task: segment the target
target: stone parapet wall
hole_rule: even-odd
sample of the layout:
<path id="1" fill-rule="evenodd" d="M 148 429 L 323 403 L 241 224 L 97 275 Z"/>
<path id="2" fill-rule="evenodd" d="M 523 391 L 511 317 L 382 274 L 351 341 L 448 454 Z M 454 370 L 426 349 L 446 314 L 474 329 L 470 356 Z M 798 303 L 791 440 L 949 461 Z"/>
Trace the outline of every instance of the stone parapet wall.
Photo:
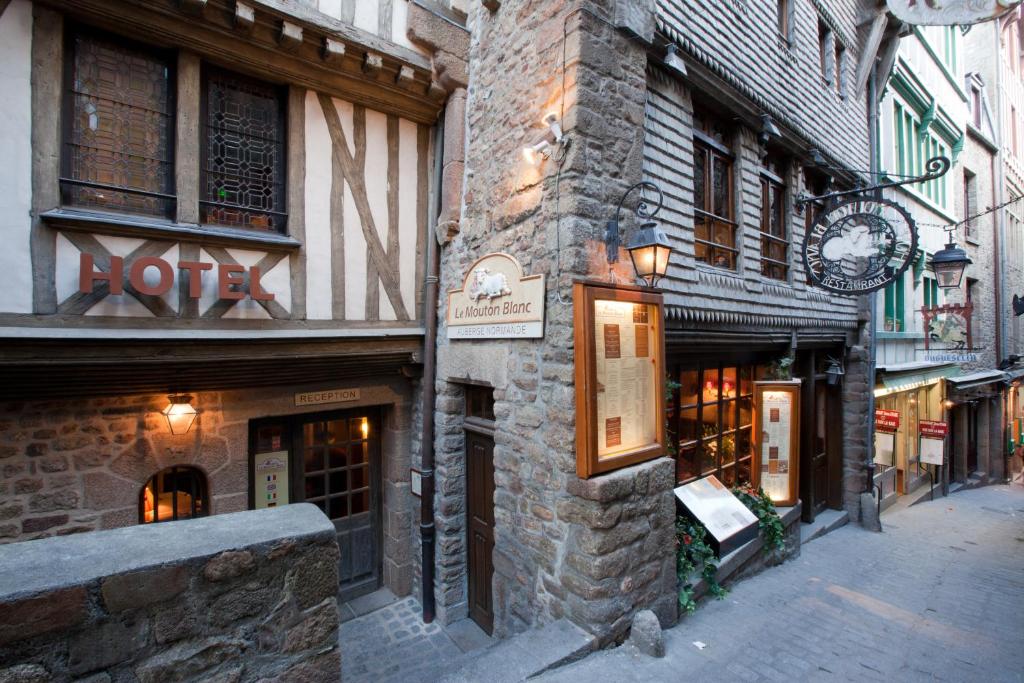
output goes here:
<path id="1" fill-rule="evenodd" d="M 145 683 L 172 681 L 340 681 L 337 602 L 338 550 L 333 525 L 315 506 L 303 504 L 180 522 L 165 523 L 0 546 L 0 680 L 15 683 L 82 680 L 98 683 L 135 680 Z"/>

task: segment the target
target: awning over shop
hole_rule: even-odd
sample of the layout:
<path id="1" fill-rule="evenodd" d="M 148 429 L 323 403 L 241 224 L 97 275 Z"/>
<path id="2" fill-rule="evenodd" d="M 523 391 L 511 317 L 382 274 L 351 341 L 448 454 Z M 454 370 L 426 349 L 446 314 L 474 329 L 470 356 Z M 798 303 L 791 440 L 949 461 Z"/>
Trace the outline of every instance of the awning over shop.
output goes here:
<path id="1" fill-rule="evenodd" d="M 996 382 L 1004 382 L 1007 378 L 1007 374 L 1001 371 L 995 370 L 984 370 L 947 379 L 953 390 L 964 390 Z"/>
<path id="2" fill-rule="evenodd" d="M 1021 380 L 1024 380 L 1024 368 L 1016 368 L 1008 370 L 1004 373 L 1005 377 L 1005 382 L 1009 384 L 1010 383 Z"/>
<path id="3" fill-rule="evenodd" d="M 876 387 L 874 394 L 879 396 L 906 391 L 933 384 L 944 378 L 949 378 L 958 374 L 959 369 L 956 365 L 949 363 L 917 362 L 885 365 L 878 365 L 877 370 L 882 387 Z"/>

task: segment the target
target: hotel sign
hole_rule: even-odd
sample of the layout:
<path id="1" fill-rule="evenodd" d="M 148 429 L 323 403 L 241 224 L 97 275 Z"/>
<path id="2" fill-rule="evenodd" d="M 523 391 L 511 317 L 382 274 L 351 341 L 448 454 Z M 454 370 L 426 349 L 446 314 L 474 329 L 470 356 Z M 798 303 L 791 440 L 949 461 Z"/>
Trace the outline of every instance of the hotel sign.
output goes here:
<path id="1" fill-rule="evenodd" d="M 967 25 L 994 20 L 1004 15 L 1019 5 L 1021 0 L 888 0 L 887 3 L 890 10 L 898 19 L 909 24 L 946 26 Z"/>
<path id="2" fill-rule="evenodd" d="M 349 388 L 345 389 L 332 389 L 300 393 L 295 394 L 295 403 L 296 407 L 356 401 L 360 399 L 360 389 L 356 388 Z"/>
<path id="3" fill-rule="evenodd" d="M 468 270 L 460 288 L 449 291 L 447 313 L 447 338 L 454 339 L 539 338 L 544 336 L 545 280 L 543 274 L 525 276 L 519 263 L 511 254 L 491 253 L 477 260 Z"/>
<path id="4" fill-rule="evenodd" d="M 910 265 L 917 248 L 917 232 L 912 217 L 900 206 L 887 200 L 877 199 L 855 199 L 843 203 L 824 213 L 818 221 L 806 234 L 803 245 L 803 261 L 810 281 L 817 286 L 839 294 L 854 296 L 873 292 L 883 288 L 900 276 Z"/>

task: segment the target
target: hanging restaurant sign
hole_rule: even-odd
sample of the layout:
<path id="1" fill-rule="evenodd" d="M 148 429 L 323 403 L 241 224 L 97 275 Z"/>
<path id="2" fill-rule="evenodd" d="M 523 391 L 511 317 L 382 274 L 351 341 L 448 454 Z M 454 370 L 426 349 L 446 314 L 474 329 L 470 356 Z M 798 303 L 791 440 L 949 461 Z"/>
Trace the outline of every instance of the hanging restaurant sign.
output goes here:
<path id="1" fill-rule="evenodd" d="M 964 304 L 949 304 L 921 309 L 924 328 L 924 360 L 928 362 L 954 362 L 959 363 L 976 362 L 978 358 L 972 343 L 971 324 L 973 305 L 970 301 Z"/>
<path id="2" fill-rule="evenodd" d="M 963 26 L 994 20 L 1006 14 L 1020 4 L 1020 0 L 887 0 L 888 8 L 897 18 L 906 23 L 916 25 L 954 26 L 958 25 Z"/>
<path id="3" fill-rule="evenodd" d="M 854 199 L 842 203 L 824 213 L 818 221 L 806 234 L 803 245 L 803 256 L 806 272 L 814 285 L 837 293 L 854 296 L 879 290 L 895 280 L 910 266 L 917 249 L 917 231 L 913 220 L 906 210 L 891 201 L 882 199 Z"/>
<path id="4" fill-rule="evenodd" d="M 447 333 L 448 339 L 542 338 L 544 334 L 545 279 L 543 274 L 525 276 L 519 263 L 511 254 L 491 253 L 477 260 L 468 270 L 460 288 L 448 291 Z"/>

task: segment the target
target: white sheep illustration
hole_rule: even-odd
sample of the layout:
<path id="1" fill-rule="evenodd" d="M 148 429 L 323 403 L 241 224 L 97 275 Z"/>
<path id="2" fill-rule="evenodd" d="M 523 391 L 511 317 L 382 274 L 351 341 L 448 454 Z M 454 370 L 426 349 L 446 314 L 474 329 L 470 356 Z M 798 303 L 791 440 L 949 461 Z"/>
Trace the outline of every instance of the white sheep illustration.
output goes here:
<path id="1" fill-rule="evenodd" d="M 491 300 L 513 293 L 504 274 L 499 272 L 493 273 L 488 268 L 479 268 L 474 271 L 474 281 L 469 293 L 469 297 L 477 302 L 484 298 Z"/>

